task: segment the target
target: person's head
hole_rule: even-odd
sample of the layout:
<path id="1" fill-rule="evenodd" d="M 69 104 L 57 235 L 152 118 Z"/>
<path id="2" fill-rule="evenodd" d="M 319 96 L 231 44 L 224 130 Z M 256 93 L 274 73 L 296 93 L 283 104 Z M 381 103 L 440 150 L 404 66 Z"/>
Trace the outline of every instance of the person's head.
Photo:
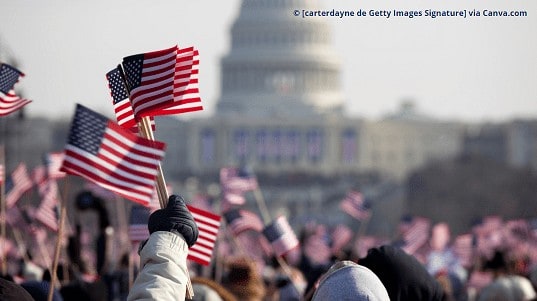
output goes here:
<path id="1" fill-rule="evenodd" d="M 392 246 L 387 245 L 370 249 L 366 257 L 360 259 L 358 263 L 368 268 L 376 274 L 385 286 L 392 301 L 420 300 L 421 301 L 440 301 L 444 299 L 445 295 L 441 286 L 432 275 L 430 275 L 422 264 L 414 257 L 406 253 L 402 249 Z"/>
<path id="2" fill-rule="evenodd" d="M 203 277 L 195 277 L 191 279 L 193 287 L 194 293 L 193 301 L 236 301 L 237 299 L 235 296 L 221 285 L 214 281 L 210 279 Z"/>
<path id="3" fill-rule="evenodd" d="M 255 262 L 245 258 L 238 258 L 231 261 L 227 264 L 228 271 L 224 280 L 224 286 L 234 295 L 240 300 L 262 300 L 266 290 L 262 277 L 258 273 Z"/>
<path id="4" fill-rule="evenodd" d="M 351 261 L 341 261 L 336 263 L 320 278 L 319 283 L 312 297 L 312 301 L 329 300 L 381 301 L 389 301 L 390 299 L 386 289 L 378 277 L 370 270 Z"/>
<path id="5" fill-rule="evenodd" d="M 9 280 L 0 277 L 0 300 L 5 301 L 34 301 L 31 295 L 21 286 Z"/>

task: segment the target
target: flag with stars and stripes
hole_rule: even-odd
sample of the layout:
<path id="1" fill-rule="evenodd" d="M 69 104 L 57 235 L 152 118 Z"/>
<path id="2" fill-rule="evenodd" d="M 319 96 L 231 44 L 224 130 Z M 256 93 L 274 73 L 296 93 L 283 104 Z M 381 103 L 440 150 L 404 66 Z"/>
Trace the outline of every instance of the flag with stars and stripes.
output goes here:
<path id="1" fill-rule="evenodd" d="M 220 180 L 221 186 L 223 191 L 228 192 L 233 192 L 237 194 L 240 194 L 244 192 L 254 190 L 258 188 L 258 183 L 257 178 L 253 175 L 249 174 L 245 171 L 237 168 L 231 167 L 225 167 L 220 170 Z"/>
<path id="2" fill-rule="evenodd" d="M 150 203 L 155 184 L 155 180 L 160 163 L 164 155 L 165 143 L 158 141 L 153 141 L 136 136 L 105 117 L 83 106 L 78 103 L 74 116 L 65 149 L 65 157 L 60 170 L 74 175 L 78 175 L 122 196 L 130 200 L 146 206 Z"/>
<path id="3" fill-rule="evenodd" d="M 108 81 L 108 85 L 112 99 L 117 122 L 120 126 L 133 132 L 138 134 L 138 125 L 134 115 L 126 86 L 123 77 L 119 68 L 115 68 L 106 74 L 106 77 Z M 155 123 L 154 118 L 150 118 L 151 122 L 152 130 L 155 131 Z"/>
<path id="4" fill-rule="evenodd" d="M 26 165 L 24 163 L 20 163 L 13 171 L 7 183 L 6 203 L 6 207 L 9 208 L 13 207 L 19 200 L 25 192 L 32 188 L 33 183 L 28 174 Z"/>
<path id="5" fill-rule="evenodd" d="M 199 52 L 192 47 L 180 49 L 176 46 L 168 49 L 124 57 L 122 64 L 130 92 L 130 98 L 135 118 L 146 116 L 173 115 L 202 110 L 201 101 L 198 85 L 198 78 Z"/>
<path id="6" fill-rule="evenodd" d="M 236 236 L 245 231 L 249 230 L 253 230 L 257 232 L 261 232 L 264 227 L 263 223 L 257 214 L 247 210 L 238 208 L 229 211 L 224 214 L 227 226 L 229 227 L 232 233 Z"/>
<path id="7" fill-rule="evenodd" d="M 350 190 L 347 194 L 346 197 L 342 200 L 340 204 L 340 208 L 346 213 L 358 220 L 364 220 L 370 217 L 371 213 L 370 214 L 369 206 L 366 202 L 363 196 L 360 192 Z"/>
<path id="8" fill-rule="evenodd" d="M 41 203 L 37 209 L 33 213 L 33 218 L 40 222 L 48 228 L 53 231 L 58 231 L 59 222 L 59 209 L 60 201 L 58 195 L 58 187 L 56 181 L 51 179 L 48 179 L 40 185 L 39 190 L 42 197 Z"/>
<path id="9" fill-rule="evenodd" d="M 293 230 L 289 224 L 285 216 L 280 216 L 271 223 L 264 228 L 263 233 L 272 246 L 274 251 L 278 256 L 282 256 L 295 248 L 299 246 L 299 242 Z"/>
<path id="10" fill-rule="evenodd" d="M 188 205 L 187 207 L 192 214 L 199 230 L 199 235 L 195 244 L 189 248 L 187 259 L 194 261 L 203 265 L 209 265 L 211 261 L 221 222 L 221 217 L 211 212 L 194 207 L 195 206 Z"/>
<path id="11" fill-rule="evenodd" d="M 24 74 L 10 65 L 1 62 L 0 67 L 0 116 L 5 116 L 9 114 L 18 110 L 27 104 L 31 102 L 31 100 L 25 99 L 17 96 L 13 89 L 14 86 Z"/>
<path id="12" fill-rule="evenodd" d="M 173 102 L 173 95 L 175 71 L 178 49 L 177 45 L 167 49 L 141 54 L 133 55 L 123 58 L 122 64 L 125 74 L 126 79 L 130 92 L 130 99 L 135 117 L 151 116 L 150 112 L 163 105 Z"/>
<path id="13" fill-rule="evenodd" d="M 144 206 L 136 205 L 132 206 L 130 214 L 130 220 L 128 228 L 128 235 L 131 242 L 140 242 L 145 240 L 149 237 L 148 222 L 151 212 L 149 208 Z"/>

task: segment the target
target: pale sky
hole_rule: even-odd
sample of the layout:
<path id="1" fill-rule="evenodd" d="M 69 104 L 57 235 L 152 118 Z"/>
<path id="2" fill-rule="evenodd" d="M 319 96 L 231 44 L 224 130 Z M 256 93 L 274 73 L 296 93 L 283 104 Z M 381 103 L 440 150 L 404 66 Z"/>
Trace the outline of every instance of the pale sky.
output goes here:
<path id="1" fill-rule="evenodd" d="M 409 10 L 443 9 L 458 10 L 526 10 L 528 17 L 419 17 L 410 19 L 406 17 L 321 17 L 331 25 L 335 52 L 342 62 L 342 86 L 348 114 L 367 118 L 377 118 L 396 110 L 402 99 L 413 99 L 422 112 L 439 118 L 472 121 L 502 121 L 514 118 L 537 118 L 537 0 L 510 1 L 498 0 L 446 0 L 442 1 L 394 0 L 322 0 L 322 7 L 327 10 Z M 0 12 L 0 60 L 16 59 L 20 70 L 27 74 L 15 87 L 34 102 L 26 106 L 28 115 L 71 118 L 76 101 L 111 117 L 113 111 L 104 73 L 116 66 L 124 56 L 167 48 L 177 44 L 181 47 L 195 45 L 200 51 L 200 88 L 205 111 L 191 116 L 211 115 L 220 94 L 220 59 L 229 51 L 230 37 L 229 29 L 238 12 L 240 0 L 212 1 L 161 0 L 155 1 L 109 0 L 76 1 L 72 0 L 2 0 Z"/>

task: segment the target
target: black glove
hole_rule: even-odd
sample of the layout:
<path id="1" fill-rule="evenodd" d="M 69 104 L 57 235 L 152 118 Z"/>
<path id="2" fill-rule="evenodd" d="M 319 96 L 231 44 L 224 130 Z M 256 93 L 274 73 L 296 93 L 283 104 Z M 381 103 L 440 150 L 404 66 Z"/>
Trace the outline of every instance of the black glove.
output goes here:
<path id="1" fill-rule="evenodd" d="M 186 206 L 182 196 L 172 195 L 169 198 L 166 208 L 160 209 L 152 213 L 149 218 L 148 227 L 150 234 L 156 231 L 170 231 L 175 230 L 183 236 L 189 247 L 191 247 L 196 241 L 198 239 L 199 231 L 192 215 Z"/>

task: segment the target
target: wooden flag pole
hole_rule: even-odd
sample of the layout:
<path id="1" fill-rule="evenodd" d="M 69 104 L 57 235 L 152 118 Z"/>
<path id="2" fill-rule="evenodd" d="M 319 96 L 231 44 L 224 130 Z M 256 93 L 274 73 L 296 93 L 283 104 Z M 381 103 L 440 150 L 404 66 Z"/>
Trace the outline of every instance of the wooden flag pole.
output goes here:
<path id="1" fill-rule="evenodd" d="M 5 175 L 7 171 L 5 163 L 5 146 L 2 144 L 0 148 L 0 164 L 3 169 L 0 181 L 0 226 L 0 241 L 1 239 L 0 251 L 2 252 L 1 263 L 1 269 L 2 275 L 7 275 L 7 264 L 6 243 L 6 209 L 5 186 Z"/>
<path id="2" fill-rule="evenodd" d="M 254 191 L 254 196 L 261 212 L 265 226 L 269 224 L 272 219 L 269 211 L 263 196 L 261 190 L 258 186 Z M 276 258 L 279 264 L 282 268 L 285 274 L 288 276 L 291 283 L 295 289 L 299 292 L 299 290 L 292 279 L 292 271 L 290 267 L 284 259 L 279 255 L 277 255 Z"/>
<path id="3" fill-rule="evenodd" d="M 159 201 L 161 208 L 166 208 L 168 200 L 168 195 L 167 191 L 166 184 L 160 162 L 157 167 L 156 188 Z M 151 129 L 151 124 L 150 117 L 146 116 L 147 117 L 142 117 L 138 124 L 139 135 L 149 140 L 155 141 L 153 133 Z M 194 293 L 190 278 L 188 274 L 188 269 L 186 269 L 187 278 L 186 289 L 186 298 L 193 299 Z M 127 81 L 121 65 L 118 65 L 118 69 L 128 94 L 130 95 L 130 90 L 131 90 Z"/>
<path id="4" fill-rule="evenodd" d="M 60 200 L 60 217 L 59 221 L 57 237 L 54 256 L 51 273 L 51 279 L 48 294 L 48 301 L 52 301 L 56 280 L 57 282 L 57 270 L 60 253 L 61 247 L 61 241 L 63 234 L 66 215 L 66 201 L 65 201 L 67 194 L 69 183 L 68 178 L 64 184 L 64 189 L 63 196 Z"/>

